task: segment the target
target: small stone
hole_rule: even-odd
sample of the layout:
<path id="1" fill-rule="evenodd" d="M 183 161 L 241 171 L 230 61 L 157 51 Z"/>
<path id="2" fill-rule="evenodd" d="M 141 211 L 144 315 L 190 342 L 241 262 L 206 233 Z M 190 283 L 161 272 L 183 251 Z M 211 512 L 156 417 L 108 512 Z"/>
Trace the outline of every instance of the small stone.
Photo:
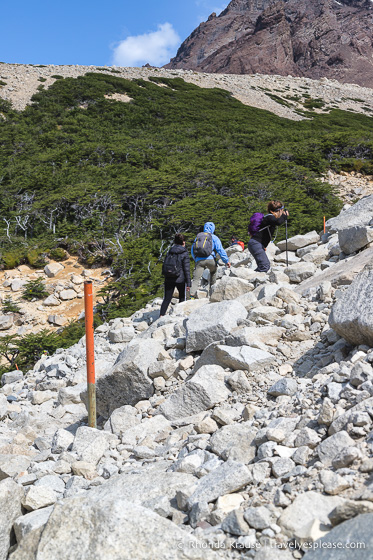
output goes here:
<path id="1" fill-rule="evenodd" d="M 165 388 L 165 384 L 166 382 L 164 378 L 162 377 L 157 377 L 153 379 L 153 381 L 154 387 L 156 391 L 163 391 Z"/>
<path id="2" fill-rule="evenodd" d="M 197 432 L 197 433 L 204 434 L 210 434 L 215 433 L 218 429 L 219 427 L 215 420 L 209 416 L 194 426 Z"/>
<path id="3" fill-rule="evenodd" d="M 50 262 L 49 264 L 44 267 L 44 271 L 47 276 L 51 278 L 56 276 L 58 273 L 64 269 L 64 267 L 62 264 L 55 262 Z"/>
<path id="4" fill-rule="evenodd" d="M 298 385 L 295 379 L 291 378 L 284 378 L 278 380 L 268 391 L 269 395 L 277 397 L 283 395 L 292 396 L 298 389 Z"/>
<path id="5" fill-rule="evenodd" d="M 327 470 L 322 470 L 320 473 L 320 480 L 324 487 L 324 491 L 328 494 L 332 495 L 336 495 L 346 489 L 350 487 L 350 484 L 341 476 L 331 471 Z"/>
<path id="6" fill-rule="evenodd" d="M 26 492 L 22 502 L 23 507 L 28 511 L 32 511 L 52 505 L 56 502 L 57 496 L 55 492 L 51 489 L 47 487 L 39 486 L 31 486 Z"/>
<path id="7" fill-rule="evenodd" d="M 83 461 L 76 461 L 71 465 L 71 469 L 74 475 L 81 476 L 88 480 L 93 480 L 94 478 L 98 476 L 95 465 L 91 463 Z"/>
<path id="8" fill-rule="evenodd" d="M 222 510 L 226 514 L 235 509 L 239 508 L 241 504 L 244 500 L 243 496 L 237 493 L 235 494 L 230 494 L 224 495 L 219 497 L 216 503 L 216 509 Z"/>
<path id="9" fill-rule="evenodd" d="M 332 461 L 332 466 L 336 469 L 344 468 L 350 466 L 360 455 L 359 450 L 355 447 L 346 447 L 337 454 Z"/>
<path id="10" fill-rule="evenodd" d="M 264 506 L 260 506 L 258 507 L 251 507 L 245 510 L 244 514 L 244 518 L 251 527 L 258 530 L 262 530 L 270 526 L 273 522 L 273 516 L 269 509 Z"/>

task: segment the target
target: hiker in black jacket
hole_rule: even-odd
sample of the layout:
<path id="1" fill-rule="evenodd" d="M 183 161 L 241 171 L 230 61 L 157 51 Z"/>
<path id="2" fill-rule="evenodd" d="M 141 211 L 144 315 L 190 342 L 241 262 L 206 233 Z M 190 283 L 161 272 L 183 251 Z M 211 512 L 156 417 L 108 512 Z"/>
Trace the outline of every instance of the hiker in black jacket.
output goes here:
<path id="1" fill-rule="evenodd" d="M 289 215 L 288 211 L 283 207 L 283 203 L 280 201 L 271 201 L 267 206 L 269 214 L 264 216 L 260 224 L 260 230 L 253 234 L 248 244 L 248 249 L 256 261 L 257 267 L 254 271 L 263 272 L 268 272 L 270 268 L 270 262 L 266 254 L 266 248 L 273 238 L 276 228 L 284 223 Z"/>
<path id="2" fill-rule="evenodd" d="M 165 276 L 164 297 L 160 311 L 160 316 L 164 316 L 173 296 L 175 286 L 179 293 L 179 303 L 185 301 L 186 297 L 186 290 L 189 291 L 191 283 L 189 254 L 185 246 L 185 237 L 181 234 L 176 234 L 174 240 L 174 244 L 169 251 L 165 260 L 162 271 Z M 167 266 L 167 263 L 171 263 L 171 266 Z"/>

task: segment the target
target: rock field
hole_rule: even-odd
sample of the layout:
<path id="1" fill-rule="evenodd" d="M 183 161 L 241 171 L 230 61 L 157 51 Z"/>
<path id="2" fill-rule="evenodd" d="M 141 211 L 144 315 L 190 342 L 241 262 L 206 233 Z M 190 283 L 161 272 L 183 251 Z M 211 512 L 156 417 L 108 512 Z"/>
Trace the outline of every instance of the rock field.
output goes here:
<path id="1" fill-rule="evenodd" d="M 111 320 L 95 330 L 98 429 L 87 427 L 85 340 L 40 360 L 30 372 L 10 371 L 1 378 L 0 404 L 0 560 L 12 560 L 175 559 L 254 558 L 258 560 L 367 559 L 373 557 L 371 525 L 373 518 L 373 339 L 372 224 L 373 198 L 371 194 L 327 222 L 327 234 L 313 232 L 288 239 L 288 267 L 284 241 L 269 247 L 272 268 L 269 274 L 255 272 L 249 252 L 237 246 L 228 248 L 232 268 L 220 267 L 211 298 L 202 284 L 197 299 L 173 304 L 167 315 L 159 319 L 160 299 L 155 300 L 129 318 Z"/>
<path id="2" fill-rule="evenodd" d="M 314 80 L 307 78 L 288 77 L 273 75 L 269 76 L 260 74 L 246 75 L 200 73 L 190 70 L 169 70 L 162 68 L 130 68 L 83 66 L 27 65 L 0 63 L 0 80 L 5 83 L 0 89 L 0 97 L 11 101 L 15 109 L 22 111 L 31 100 L 32 95 L 36 93 L 39 86 L 49 87 L 55 80 L 54 76 L 71 77 L 76 78 L 90 72 L 105 72 L 109 74 L 128 79 L 148 78 L 152 76 L 176 78 L 180 77 L 186 81 L 205 88 L 221 88 L 231 92 L 233 96 L 246 105 L 270 111 L 280 116 L 294 120 L 301 120 L 305 117 L 296 112 L 304 109 L 303 102 L 310 97 L 323 100 L 325 104 L 324 110 L 328 111 L 333 108 L 361 113 L 371 116 L 373 112 L 373 96 L 372 89 L 359 86 L 355 84 L 344 84 L 325 78 Z M 130 101 L 124 95 L 123 102 Z"/>
<path id="3" fill-rule="evenodd" d="M 0 331 L 8 335 L 17 334 L 21 336 L 33 332 L 37 332 L 45 328 L 54 329 L 67 325 L 70 320 L 77 319 L 84 309 L 84 280 L 92 280 L 94 300 L 97 301 L 97 293 L 111 278 L 110 270 L 101 268 L 93 269 L 85 269 L 74 256 L 69 256 L 62 262 L 51 261 L 42 269 L 31 268 L 26 265 L 21 265 L 12 270 L 0 271 L 0 304 L 10 300 L 20 308 L 20 313 L 0 313 Z M 49 295 L 42 300 L 26 301 L 21 297 L 27 283 L 37 279 L 41 279 Z"/>

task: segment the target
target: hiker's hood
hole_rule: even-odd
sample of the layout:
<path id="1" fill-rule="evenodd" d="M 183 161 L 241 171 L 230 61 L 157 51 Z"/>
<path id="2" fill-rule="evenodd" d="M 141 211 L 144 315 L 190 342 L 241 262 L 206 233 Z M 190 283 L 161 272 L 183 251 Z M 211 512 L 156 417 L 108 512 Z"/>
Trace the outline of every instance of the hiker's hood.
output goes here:
<path id="1" fill-rule="evenodd" d="M 186 252 L 188 252 L 187 251 L 186 247 L 181 245 L 175 244 L 171 247 L 170 252 L 173 253 L 180 254 Z"/>
<path id="2" fill-rule="evenodd" d="M 204 232 L 213 234 L 215 230 L 215 224 L 212 222 L 206 222 L 204 225 Z"/>

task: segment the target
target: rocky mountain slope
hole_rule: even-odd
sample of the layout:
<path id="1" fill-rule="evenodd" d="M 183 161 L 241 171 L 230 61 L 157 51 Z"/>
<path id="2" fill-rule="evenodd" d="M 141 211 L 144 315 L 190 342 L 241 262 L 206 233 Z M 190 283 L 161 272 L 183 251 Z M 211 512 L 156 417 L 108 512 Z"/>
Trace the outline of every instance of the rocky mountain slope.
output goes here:
<path id="1" fill-rule="evenodd" d="M 197 299 L 174 305 L 167 316 L 159 318 L 160 300 L 155 300 L 127 319 L 116 319 L 95 330 L 98 429 L 87 428 L 84 338 L 77 345 L 40 360 L 30 372 L 15 371 L 3 375 L 0 398 L 0 558 L 12 560 L 164 558 L 176 559 L 251 558 L 258 560 L 331 559 L 329 543 L 338 543 L 338 559 L 363 558 L 372 556 L 373 544 L 370 528 L 373 517 L 372 459 L 373 343 L 372 300 L 373 196 L 366 197 L 327 222 L 327 234 L 320 235 L 314 231 L 289 239 L 287 258 L 285 241 L 269 247 L 273 266 L 269 275 L 254 272 L 249 252 L 236 246 L 228 249 L 232 268 L 219 267 L 218 279 L 210 299 L 202 285 Z"/>
<path id="2" fill-rule="evenodd" d="M 181 45 L 176 55 L 165 68 L 188 69 L 205 72 L 235 74 L 275 74 L 307 77 L 317 79 L 324 77 L 342 82 L 353 83 L 373 88 L 373 40 L 372 23 L 373 7 L 370 0 L 314 0 L 310 3 L 303 0 L 232 0 L 227 7 L 217 18 L 214 12 L 206 22 L 201 23 Z"/>
<path id="3" fill-rule="evenodd" d="M 3 63 L 0 67 L 0 98 L 10 101 L 16 110 L 22 110 L 31 102 L 31 98 L 41 86 L 47 88 L 54 83 L 59 76 L 76 78 L 90 72 L 105 73 L 111 76 L 113 72 L 119 77 L 132 80 L 139 79 L 148 80 L 152 77 L 180 78 L 203 88 L 221 88 L 226 90 L 245 105 L 267 110 L 282 117 L 294 120 L 301 120 L 305 117 L 298 111 L 304 111 L 304 104 L 312 100 L 318 100 L 318 105 L 322 109 L 316 107 L 315 112 L 329 111 L 334 108 L 369 115 L 373 114 L 373 98 L 371 89 L 352 84 L 342 84 L 334 80 L 325 79 L 317 80 L 287 76 L 243 75 L 235 75 L 227 71 L 220 74 L 197 72 L 190 70 L 169 70 L 162 68 L 120 68 L 84 66 L 55 66 L 7 64 Z M 122 95 L 118 100 L 126 102 L 131 99 Z"/>

